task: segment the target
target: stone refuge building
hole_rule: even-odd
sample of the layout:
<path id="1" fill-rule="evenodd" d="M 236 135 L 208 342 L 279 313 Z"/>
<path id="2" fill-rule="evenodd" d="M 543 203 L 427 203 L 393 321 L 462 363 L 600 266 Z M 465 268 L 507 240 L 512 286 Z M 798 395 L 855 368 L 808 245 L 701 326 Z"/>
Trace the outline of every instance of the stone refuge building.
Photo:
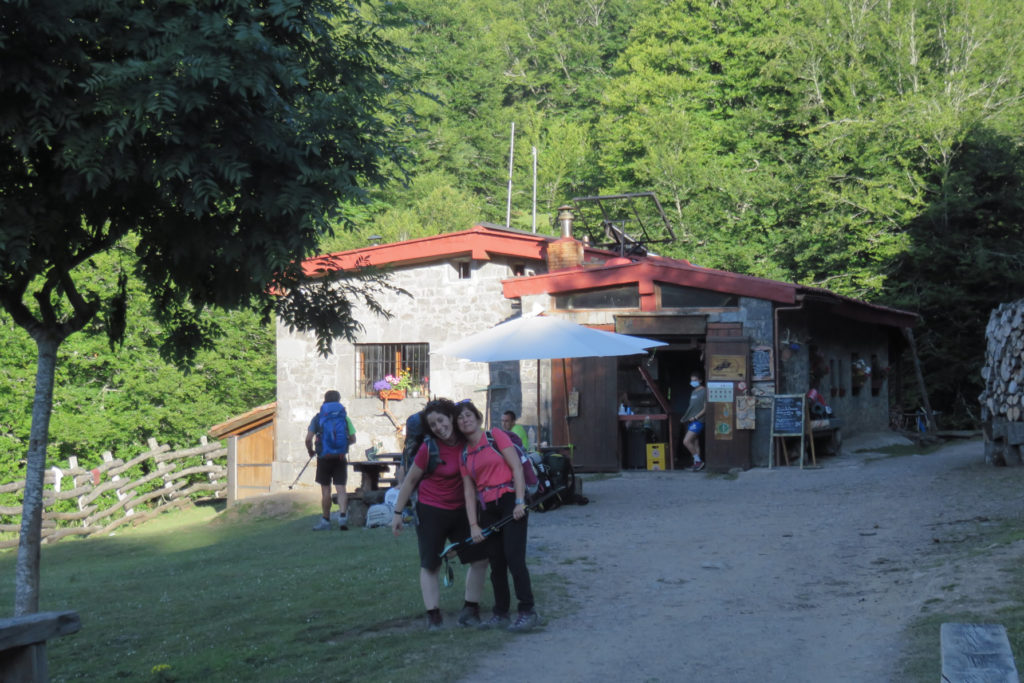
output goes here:
<path id="1" fill-rule="evenodd" d="M 678 418 L 689 402 L 689 372 L 698 368 L 707 377 L 711 398 L 704 452 L 710 470 L 767 466 L 773 447 L 773 396 L 818 390 L 847 434 L 887 428 L 889 416 L 887 369 L 900 356 L 904 343 L 901 329 L 916 324 L 917 315 L 844 297 L 821 289 L 725 272 L 650 254 L 628 257 L 574 240 L 570 218 L 557 238 L 483 223 L 462 231 L 390 244 L 381 244 L 307 260 L 307 273 L 369 264 L 389 269 L 393 283 L 410 294 L 381 301 L 394 317 L 389 321 L 358 308 L 354 315 L 366 327 L 354 343 L 337 342 L 330 358 L 318 356 L 313 338 L 277 325 L 277 412 L 272 490 L 290 484 L 306 461 L 303 435 L 326 390 L 338 389 L 359 434 L 349 458 L 359 460 L 371 445 L 381 452 L 400 451 L 405 417 L 422 408 L 428 397 L 472 398 L 495 426 L 509 408 L 537 431 L 537 440 L 553 446 L 573 444 L 572 458 L 577 471 L 610 471 L 646 465 L 646 442 L 658 442 L 688 465 Z M 436 349 L 519 315 L 539 310 L 593 327 L 669 342 L 652 353 L 625 358 L 477 363 L 433 353 Z M 402 400 L 383 400 L 373 386 L 381 378 L 408 367 L 414 386 Z M 624 396 L 636 414 L 619 417 L 617 407 Z"/>

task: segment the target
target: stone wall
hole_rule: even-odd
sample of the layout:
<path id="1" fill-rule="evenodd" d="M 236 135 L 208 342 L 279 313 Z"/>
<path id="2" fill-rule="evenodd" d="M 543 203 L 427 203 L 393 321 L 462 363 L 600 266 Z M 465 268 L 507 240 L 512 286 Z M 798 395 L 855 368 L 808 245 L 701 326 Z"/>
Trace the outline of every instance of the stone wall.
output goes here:
<path id="1" fill-rule="evenodd" d="M 423 407 L 426 398 L 388 401 L 388 416 L 380 398 L 356 398 L 356 358 L 353 344 L 336 340 L 333 353 L 325 359 L 317 354 L 313 336 L 290 332 L 278 322 L 277 333 L 277 387 L 278 419 L 275 437 L 274 490 L 290 485 L 307 459 L 304 440 L 308 424 L 320 406 L 325 391 L 337 388 L 357 430 L 357 442 L 350 452 L 350 459 L 361 460 L 366 449 L 377 440 L 385 453 L 401 450 L 402 430 L 406 418 Z M 393 270 L 391 282 L 417 296 L 392 295 L 381 299 L 382 306 L 394 315 L 389 321 L 357 306 L 354 315 L 366 328 L 357 336 L 356 343 L 431 343 L 431 350 L 492 326 L 514 316 L 513 302 L 503 298 L 501 281 L 512 276 L 512 261 L 498 257 L 488 261 L 470 261 L 466 258 Z M 512 385 L 515 373 L 523 372 L 524 387 L 536 388 L 536 362 L 490 364 L 476 363 L 434 354 L 430 356 L 431 394 L 457 399 L 470 398 L 484 411 L 488 385 Z M 519 414 L 532 409 L 536 402 L 531 395 L 524 398 L 518 389 L 492 390 L 492 415 L 508 408 Z M 460 278 L 459 262 L 471 264 L 470 278 Z M 535 425 L 537 416 L 528 412 L 520 421 Z M 300 485 L 312 483 L 312 475 L 307 472 Z M 349 490 L 359 484 L 350 477 Z"/>
<path id="2" fill-rule="evenodd" d="M 999 465 L 1018 465 L 1022 463 L 1022 448 L 1024 444 L 1024 403 L 1021 399 L 1021 389 L 1024 385 L 1024 300 L 1001 305 L 992 312 L 986 330 L 987 343 L 982 377 L 985 381 L 985 387 L 980 395 L 982 426 L 985 439 L 985 455 L 987 463 Z"/>

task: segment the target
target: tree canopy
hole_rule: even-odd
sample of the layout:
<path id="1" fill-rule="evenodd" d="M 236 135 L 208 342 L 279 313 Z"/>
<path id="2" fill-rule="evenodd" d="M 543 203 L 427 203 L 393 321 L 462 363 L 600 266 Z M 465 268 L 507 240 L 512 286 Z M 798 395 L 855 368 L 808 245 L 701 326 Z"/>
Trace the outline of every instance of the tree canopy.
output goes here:
<path id="1" fill-rule="evenodd" d="M 387 284 L 371 275 L 359 275 L 335 288 L 315 284 L 305 290 L 299 261 L 314 251 L 320 239 L 349 220 L 344 210 L 401 165 L 403 154 L 398 133 L 407 123 L 390 92 L 403 86 L 395 67 L 401 52 L 386 39 L 379 9 L 323 0 L 232 1 L 197 3 L 163 0 L 144 3 L 102 0 L 18 0 L 4 3 L 0 42 L 0 306 L 37 344 L 37 366 L 17 578 L 16 613 L 34 612 L 38 605 L 38 547 L 42 483 L 58 347 L 68 336 L 95 322 L 116 345 L 125 335 L 130 276 L 141 283 L 163 332 L 162 351 L 166 357 L 189 362 L 222 331 L 206 310 L 251 309 L 266 321 L 275 311 L 285 324 L 316 333 L 324 352 L 334 337 L 351 335 L 360 323 L 351 317 L 352 296 L 361 296 L 378 311 L 374 294 Z M 131 249 L 131 258 L 101 264 L 111 270 L 99 279 L 89 276 L 98 256 L 117 248 Z"/>
<path id="2" fill-rule="evenodd" d="M 512 225 L 530 227 L 531 147 L 538 147 L 538 229 L 553 234 L 556 208 L 575 196 L 655 191 L 668 212 L 677 238 L 657 251 L 707 266 L 828 288 L 835 292 L 920 312 L 924 322 L 917 336 L 935 404 L 949 424 L 969 424 L 980 388 L 984 325 L 990 310 L 1004 300 L 1024 296 L 1024 272 L 1020 258 L 1024 188 L 1018 181 L 1024 126 L 1024 43 L 1024 14 L 1000 0 L 859 2 L 852 0 L 702 0 L 576 2 L 547 0 L 508 7 L 484 0 L 444 5 L 411 0 L 406 5 L 414 20 L 394 34 L 420 67 L 416 83 L 435 95 L 413 103 L 423 125 L 409 147 L 418 160 L 410 187 L 392 186 L 381 193 L 364 231 L 395 239 L 428 231 L 451 199 L 480 211 L 475 220 L 504 223 L 509 123 L 517 122 Z M 431 193 L 415 192 L 429 176 Z M 906 409 L 917 407 L 909 391 Z"/>

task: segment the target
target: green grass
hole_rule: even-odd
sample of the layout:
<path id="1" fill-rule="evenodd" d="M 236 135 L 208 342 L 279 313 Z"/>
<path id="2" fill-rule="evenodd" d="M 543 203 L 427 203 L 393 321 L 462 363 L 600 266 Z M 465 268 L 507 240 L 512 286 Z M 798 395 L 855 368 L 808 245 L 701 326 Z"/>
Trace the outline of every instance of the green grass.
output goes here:
<path id="1" fill-rule="evenodd" d="M 999 623 L 1005 627 L 1018 671 L 1024 671 L 1024 566 L 1009 565 L 1001 569 L 1007 574 L 998 602 L 1003 607 L 977 602 L 972 603 L 970 610 L 965 610 L 959 605 L 947 605 L 943 599 L 933 598 L 926 601 L 921 614 L 909 627 L 907 633 L 909 637 L 908 655 L 902 663 L 902 680 L 923 682 L 940 680 L 941 662 L 939 656 L 939 636 L 941 623 Z M 965 557 L 983 555 L 991 550 L 993 546 L 1010 544 L 1024 539 L 1024 527 L 1021 519 L 1004 519 L 995 524 L 978 524 L 976 531 L 971 534 L 969 544 L 959 550 Z M 955 589 L 955 584 L 940 587 L 944 591 Z"/>
<path id="2" fill-rule="evenodd" d="M 939 450 L 945 446 L 945 442 L 938 441 L 933 443 L 909 444 L 897 444 L 874 448 L 859 449 L 855 452 L 862 453 L 878 453 L 890 457 L 897 457 L 913 455 L 927 455 Z M 873 458 L 876 460 L 884 458 Z"/>
<path id="3" fill-rule="evenodd" d="M 415 530 L 409 529 L 396 539 L 388 529 L 311 532 L 317 508 L 297 508 L 261 517 L 257 508 L 241 505 L 225 512 L 206 506 L 170 513 L 135 529 L 124 529 L 111 537 L 64 541 L 42 549 L 40 611 L 76 610 L 82 619 L 81 632 L 49 641 L 47 649 L 51 680 L 128 681 L 310 681 L 314 680 L 451 681 L 480 663 L 479 653 L 498 647 L 513 637 L 536 637 L 457 628 L 454 618 L 462 605 L 464 572 L 457 564 L 456 585 L 440 589 L 446 629 L 426 633 L 419 584 Z M 563 582 L 556 576 L 533 573 L 534 588 L 542 614 L 549 610 L 565 611 L 573 608 Z M 16 553 L 0 554 L 0 570 L 13 578 Z M 0 599 L 13 606 L 13 580 L 0 587 Z M 487 610 L 492 603 L 488 582 L 482 605 Z"/>

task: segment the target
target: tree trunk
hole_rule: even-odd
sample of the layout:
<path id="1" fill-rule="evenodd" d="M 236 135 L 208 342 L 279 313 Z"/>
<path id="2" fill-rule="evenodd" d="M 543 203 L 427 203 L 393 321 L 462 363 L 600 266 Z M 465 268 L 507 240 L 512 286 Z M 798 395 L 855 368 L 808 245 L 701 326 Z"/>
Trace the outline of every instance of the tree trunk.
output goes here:
<path id="1" fill-rule="evenodd" d="M 902 328 L 903 334 L 908 343 L 912 354 L 912 358 L 919 389 L 922 399 L 922 406 L 925 412 L 926 425 L 929 432 L 933 434 L 936 431 L 937 427 L 931 407 L 922 372 L 919 359 L 917 352 L 915 339 L 912 329 L 908 328 Z"/>
<path id="2" fill-rule="evenodd" d="M 43 502 L 42 498 L 49 424 L 51 415 L 57 351 L 60 343 L 53 339 L 37 339 L 37 369 L 23 503 L 23 509 L 16 569 L 15 598 L 14 615 L 19 616 L 38 612 L 39 607 L 40 553 Z"/>

